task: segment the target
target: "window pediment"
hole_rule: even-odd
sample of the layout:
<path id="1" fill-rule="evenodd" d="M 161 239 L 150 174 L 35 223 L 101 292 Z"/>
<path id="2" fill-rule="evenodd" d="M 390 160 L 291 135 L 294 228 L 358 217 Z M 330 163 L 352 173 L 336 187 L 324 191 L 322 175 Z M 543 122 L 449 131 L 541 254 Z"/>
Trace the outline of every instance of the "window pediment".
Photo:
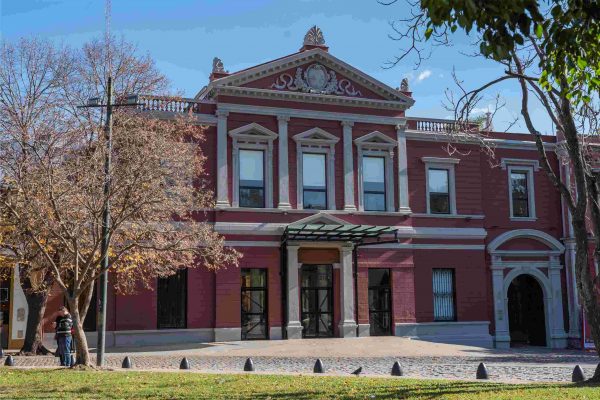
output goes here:
<path id="1" fill-rule="evenodd" d="M 360 137 L 354 140 L 355 144 L 359 147 L 367 148 L 386 149 L 391 149 L 397 146 L 397 142 L 393 139 L 382 133 L 378 131 L 375 131 Z"/>
<path id="2" fill-rule="evenodd" d="M 293 136 L 294 141 L 299 144 L 318 145 L 331 145 L 336 144 L 339 140 L 339 138 L 332 134 L 320 128 L 316 127 L 306 131 Z"/>
<path id="3" fill-rule="evenodd" d="M 228 133 L 232 138 L 246 141 L 271 142 L 278 137 L 277 133 L 270 130 L 257 123 L 251 123 L 232 130 Z"/>

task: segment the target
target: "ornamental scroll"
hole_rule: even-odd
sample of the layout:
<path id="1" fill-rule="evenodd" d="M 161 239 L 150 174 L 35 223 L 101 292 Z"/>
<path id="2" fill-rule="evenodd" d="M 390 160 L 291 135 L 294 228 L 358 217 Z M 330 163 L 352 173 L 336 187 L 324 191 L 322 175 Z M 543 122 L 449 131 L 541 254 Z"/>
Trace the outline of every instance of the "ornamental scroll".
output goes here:
<path id="1" fill-rule="evenodd" d="M 309 93 L 330 94 L 346 95 L 351 96 L 362 96 L 360 90 L 356 90 L 352 83 L 346 79 L 337 80 L 336 73 L 332 70 L 327 70 L 323 65 L 315 63 L 304 70 L 300 67 L 297 68 L 295 78 L 288 73 L 284 73 L 279 76 L 271 87 L 275 89 L 287 89 L 295 91 L 300 91 Z"/>

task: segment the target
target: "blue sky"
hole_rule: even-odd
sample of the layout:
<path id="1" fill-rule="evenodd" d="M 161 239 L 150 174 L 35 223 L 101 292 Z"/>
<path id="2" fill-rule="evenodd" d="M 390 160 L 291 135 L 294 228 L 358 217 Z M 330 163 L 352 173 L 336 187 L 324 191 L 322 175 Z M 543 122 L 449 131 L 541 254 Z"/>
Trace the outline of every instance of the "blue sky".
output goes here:
<path id="1" fill-rule="evenodd" d="M 174 88 L 191 97 L 207 83 L 213 57 L 221 57 L 228 71 L 235 71 L 297 51 L 308 28 L 315 24 L 321 27 L 332 54 L 391 86 L 397 87 L 403 77 L 408 76 L 416 103 L 408 115 L 437 118 L 450 118 L 451 113 L 443 109 L 444 89 L 454 87 L 451 76 L 453 67 L 469 89 L 502 74 L 502 68 L 489 61 L 460 54 L 472 52 L 471 39 L 460 35 L 456 36 L 454 46 L 450 48 L 436 48 L 431 57 L 415 69 L 415 59 L 408 59 L 392 69 L 384 69 L 385 63 L 399 53 L 404 44 L 387 38 L 392 32 L 388 22 L 406 15 L 409 7 L 401 0 L 396 5 L 384 6 L 372 0 L 112 0 L 111 32 L 137 44 L 140 50 L 153 56 L 158 66 L 170 79 Z M 89 39 L 104 34 L 104 0 L 0 0 L 0 33 L 3 40 L 15 40 L 22 36 L 36 36 L 77 46 Z M 498 92 L 508 105 L 497 114 L 493 124 L 499 130 L 506 130 L 507 123 L 519 115 L 520 98 L 517 85 L 508 83 L 496 88 L 482 104 L 481 109 L 493 104 L 493 96 Z M 532 106 L 533 116 L 542 132 L 550 133 L 552 129 L 540 107 Z M 518 123 L 510 131 L 525 132 L 524 123 Z"/>

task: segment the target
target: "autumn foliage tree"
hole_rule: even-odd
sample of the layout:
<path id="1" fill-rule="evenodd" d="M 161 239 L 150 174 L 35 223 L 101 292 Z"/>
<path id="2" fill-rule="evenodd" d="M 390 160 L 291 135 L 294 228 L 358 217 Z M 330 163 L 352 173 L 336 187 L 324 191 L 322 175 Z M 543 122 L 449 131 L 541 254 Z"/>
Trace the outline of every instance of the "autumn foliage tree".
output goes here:
<path id="1" fill-rule="evenodd" d="M 23 128 L 18 124 L 10 124 L 2 134 L 5 145 L 0 149 L 0 165 L 3 175 L 4 195 L 0 197 L 0 209 L 5 217 L 4 224 L 31 242 L 65 298 L 74 320 L 79 364 L 91 365 L 89 351 L 82 324 L 90 304 L 93 287 L 103 271 L 101 245 L 102 216 L 105 205 L 110 206 L 111 222 L 109 228 L 109 271 L 117 291 L 126 292 L 141 286 L 150 286 L 155 278 L 172 275 L 180 269 L 198 267 L 213 269 L 226 265 L 236 265 L 239 254 L 225 245 L 224 241 L 202 217 L 200 210 L 213 207 L 213 196 L 204 179 L 204 157 L 198 144 L 203 140 L 203 130 L 190 115 L 161 121 L 136 110 L 119 109 L 114 115 L 112 165 L 109 175 L 111 191 L 104 195 L 106 145 L 101 112 L 78 108 L 89 97 L 102 97 L 109 73 L 114 77 L 117 101 L 130 93 L 155 92 L 166 84 L 149 57 L 136 58 L 132 46 L 124 42 L 112 42 L 111 63 L 105 64 L 107 43 L 92 42 L 73 55 L 67 72 L 59 77 L 58 103 L 51 110 L 43 132 L 22 142 Z M 35 269 L 23 268 L 26 275 Z"/>

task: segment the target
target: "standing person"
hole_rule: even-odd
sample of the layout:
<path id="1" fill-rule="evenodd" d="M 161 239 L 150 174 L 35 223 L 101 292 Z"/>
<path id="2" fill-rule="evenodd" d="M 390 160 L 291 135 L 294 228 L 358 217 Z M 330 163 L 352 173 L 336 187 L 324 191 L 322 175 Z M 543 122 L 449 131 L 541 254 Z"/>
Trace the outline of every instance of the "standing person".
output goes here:
<path id="1" fill-rule="evenodd" d="M 58 315 L 54 323 L 58 345 L 57 351 L 60 357 L 60 365 L 62 366 L 71 367 L 71 349 L 72 335 L 73 321 L 71 316 L 66 307 L 63 306 L 59 308 Z"/>

